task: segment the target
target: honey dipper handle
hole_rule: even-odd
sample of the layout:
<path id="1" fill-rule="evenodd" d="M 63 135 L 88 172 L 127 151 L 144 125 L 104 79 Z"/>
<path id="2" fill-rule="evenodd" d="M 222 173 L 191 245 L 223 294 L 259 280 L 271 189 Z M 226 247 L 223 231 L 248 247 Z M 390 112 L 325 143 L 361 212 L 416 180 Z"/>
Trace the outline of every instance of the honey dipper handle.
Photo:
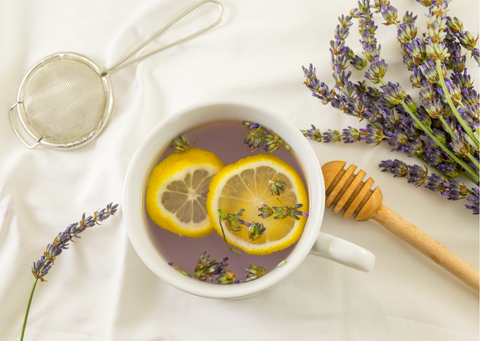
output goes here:
<path id="1" fill-rule="evenodd" d="M 471 287 L 479 293 L 479 271 L 471 265 L 452 252 L 396 213 L 384 205 L 381 205 L 377 211 L 373 218 L 387 229 L 438 264 Z"/>

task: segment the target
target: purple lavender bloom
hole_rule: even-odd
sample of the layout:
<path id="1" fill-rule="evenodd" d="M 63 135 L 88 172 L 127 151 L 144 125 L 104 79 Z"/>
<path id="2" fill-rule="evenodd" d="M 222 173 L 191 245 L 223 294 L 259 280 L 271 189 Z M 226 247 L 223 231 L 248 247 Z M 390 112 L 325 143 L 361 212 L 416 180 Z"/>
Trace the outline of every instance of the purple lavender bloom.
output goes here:
<path id="1" fill-rule="evenodd" d="M 405 99 L 406 95 L 405 91 L 404 91 L 399 83 L 396 83 L 388 82 L 388 85 L 382 85 L 381 87 L 384 93 L 384 98 L 389 102 L 394 105 L 396 105 L 400 103 Z"/>
<path id="2" fill-rule="evenodd" d="M 444 183 L 445 183 L 449 180 L 444 177 L 435 173 L 433 173 L 427 178 L 429 179 L 425 182 L 427 183 L 425 187 L 432 191 L 436 192 L 440 192 L 444 191 L 446 187 L 445 187 Z"/>
<path id="3" fill-rule="evenodd" d="M 462 96 L 460 87 L 455 84 L 450 79 L 446 79 L 444 80 L 448 91 L 448 94 L 454 105 L 457 106 L 458 102 L 462 101 Z M 437 88 L 437 92 L 441 95 L 445 102 L 447 102 L 447 100 L 442 88 Z"/>
<path id="4" fill-rule="evenodd" d="M 454 178 L 460 175 L 458 168 L 458 166 L 452 163 L 447 162 L 443 162 L 443 163 L 438 164 L 437 169 L 444 175 L 450 178 Z"/>
<path id="5" fill-rule="evenodd" d="M 416 140 L 414 140 L 407 143 L 405 147 L 406 147 L 406 152 L 410 157 L 422 155 L 425 152 L 424 147 L 424 142 L 418 139 Z"/>
<path id="6" fill-rule="evenodd" d="M 409 43 L 415 39 L 417 34 L 417 30 L 416 26 L 412 23 L 408 24 L 400 24 L 400 28 L 397 31 L 397 38 L 400 43 L 405 44 Z"/>
<path id="7" fill-rule="evenodd" d="M 380 163 L 379 167 L 383 173 L 388 171 L 393 174 L 394 174 L 394 177 L 406 177 L 409 173 L 409 171 L 407 165 L 403 162 L 400 160 L 397 159 L 393 160 L 385 160 Z"/>
<path id="8" fill-rule="evenodd" d="M 426 58 L 426 47 L 424 43 L 421 39 L 417 38 L 414 38 L 411 43 L 408 43 L 404 45 L 404 47 L 408 55 L 410 55 L 414 60 L 416 65 L 419 66 L 423 64 L 423 62 Z"/>
<path id="9" fill-rule="evenodd" d="M 385 134 L 390 138 L 386 139 L 388 140 L 388 144 L 393 147 L 391 151 L 403 151 L 405 150 L 405 146 L 408 142 L 408 136 L 406 135 L 404 130 L 399 128 L 395 128 L 394 132 L 389 131 L 385 131 Z"/>
<path id="10" fill-rule="evenodd" d="M 392 24 L 399 23 L 399 20 L 397 20 L 398 15 L 397 10 L 396 8 L 390 5 L 386 6 L 385 5 L 381 6 L 381 12 L 383 17 L 386 21 L 387 22 L 383 24 L 387 26 L 388 26 Z"/>
<path id="11" fill-rule="evenodd" d="M 476 39 L 472 36 L 470 32 L 466 31 L 462 31 L 458 32 L 457 37 L 461 45 L 466 49 L 472 51 L 472 56 L 475 51 L 473 50 L 476 48 L 476 44 L 478 40 L 478 36 Z"/>
<path id="12" fill-rule="evenodd" d="M 384 139 L 388 139 L 388 136 L 385 135 L 382 129 L 380 129 L 368 123 L 366 129 L 362 128 L 361 130 L 360 128 L 361 135 L 360 139 L 365 140 L 367 144 L 375 144 L 377 145 L 381 143 Z"/>
<path id="13" fill-rule="evenodd" d="M 451 80 L 461 88 L 463 94 L 463 88 L 470 89 L 472 88 L 474 83 L 471 79 L 471 76 L 467 73 L 467 69 L 466 68 L 462 71 L 464 72 L 455 70 L 454 71 L 451 76 Z"/>
<path id="14" fill-rule="evenodd" d="M 473 203 L 472 205 L 468 205 L 468 204 L 465 205 L 467 209 L 469 209 L 473 211 L 473 214 L 478 215 L 479 213 L 479 192 L 480 192 L 478 188 L 472 188 L 472 192 L 470 196 L 467 197 L 467 200 Z"/>
<path id="15" fill-rule="evenodd" d="M 411 71 L 413 71 L 412 75 L 410 76 L 410 80 L 412 84 L 413 87 L 418 88 L 422 88 L 423 86 L 423 82 L 425 81 L 425 77 L 424 77 L 422 72 L 415 66 L 413 67 L 412 67 Z"/>
<path id="16" fill-rule="evenodd" d="M 439 80 L 439 75 L 437 74 L 436 65 L 430 60 L 426 62 L 428 63 L 426 64 L 422 64 L 419 66 L 426 80 L 429 84 L 436 84 Z M 446 75 L 446 69 L 445 67 L 444 74 L 444 78 Z"/>
<path id="17" fill-rule="evenodd" d="M 385 60 L 379 60 L 376 56 L 374 61 L 370 63 L 368 70 L 365 74 L 365 77 L 370 80 L 375 84 L 376 84 L 380 83 L 386 73 L 388 65 L 385 62 Z"/>
<path id="18" fill-rule="evenodd" d="M 360 137 L 360 131 L 356 128 L 355 128 L 348 126 L 348 128 L 343 129 L 342 135 L 342 139 L 344 142 L 345 143 L 353 143 L 359 141 Z"/>
<path id="19" fill-rule="evenodd" d="M 301 131 L 305 137 L 307 137 L 317 142 L 322 142 L 322 134 L 318 128 L 316 128 L 312 123 L 312 127 L 311 129 L 303 130 Z"/>
<path id="20" fill-rule="evenodd" d="M 326 143 L 340 142 L 341 140 L 341 135 L 337 130 L 333 130 L 329 129 L 327 131 L 323 133 L 323 142 Z"/>
<path id="21" fill-rule="evenodd" d="M 363 70 L 367 65 L 368 64 L 366 60 L 356 55 L 355 55 L 350 62 L 355 68 L 355 69 L 359 70 Z"/>
<path id="22" fill-rule="evenodd" d="M 443 184 L 446 188 L 445 189 L 441 194 L 447 196 L 448 200 L 452 200 L 454 201 L 466 198 L 468 194 L 468 190 L 466 186 L 461 182 L 456 180 L 448 180 L 450 181 Z"/>
<path id="23" fill-rule="evenodd" d="M 265 219 L 273 215 L 274 212 L 272 208 L 267 205 L 263 204 L 263 206 L 257 210 L 261 212 L 258 216 L 260 216 L 264 219 Z"/>
<path id="24" fill-rule="evenodd" d="M 407 11 L 404 16 L 403 19 L 403 23 L 408 24 L 414 23 L 416 21 L 417 17 L 418 16 L 413 16 L 413 12 L 409 12 Z"/>
<path id="25" fill-rule="evenodd" d="M 48 244 L 46 250 L 40 260 L 33 264 L 32 273 L 36 279 L 40 279 L 42 282 L 45 281 L 43 277 L 47 274 L 53 264 L 56 257 L 62 253 L 62 250 L 68 249 L 69 243 L 74 238 L 81 238 L 77 235 L 86 229 L 95 225 L 98 225 L 110 216 L 115 214 L 117 210 L 118 204 L 114 205 L 111 203 L 105 208 L 99 211 L 95 212 L 93 216 L 85 217 L 85 214 L 82 215 L 82 219 L 77 223 L 73 223 L 66 228 L 64 232 L 58 234 L 52 244 Z"/>
<path id="26" fill-rule="evenodd" d="M 425 183 L 425 182 L 428 178 L 427 173 L 427 169 L 425 168 L 421 168 L 421 167 L 417 165 L 412 165 L 414 166 L 408 166 L 408 171 L 407 182 L 413 184 L 417 187 L 418 187 Z"/>

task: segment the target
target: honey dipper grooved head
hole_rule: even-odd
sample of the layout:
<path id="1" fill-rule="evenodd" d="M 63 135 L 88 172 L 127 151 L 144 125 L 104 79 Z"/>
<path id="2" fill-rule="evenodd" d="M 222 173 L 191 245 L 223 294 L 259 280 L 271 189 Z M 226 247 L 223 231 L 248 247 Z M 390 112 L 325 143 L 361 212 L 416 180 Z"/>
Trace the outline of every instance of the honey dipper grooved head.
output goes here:
<path id="1" fill-rule="evenodd" d="M 334 205 L 333 210 L 337 215 L 343 209 L 345 210 L 343 216 L 348 219 L 351 215 L 355 214 L 354 220 L 359 221 L 366 221 L 373 217 L 382 204 L 383 198 L 380 188 L 371 189 L 374 182 L 372 178 L 368 178 L 366 182 L 362 181 L 366 174 L 362 169 L 355 174 L 356 165 L 351 165 L 345 170 L 346 161 L 332 161 L 322 165 L 322 170 L 324 177 L 326 192 L 326 207 Z"/>

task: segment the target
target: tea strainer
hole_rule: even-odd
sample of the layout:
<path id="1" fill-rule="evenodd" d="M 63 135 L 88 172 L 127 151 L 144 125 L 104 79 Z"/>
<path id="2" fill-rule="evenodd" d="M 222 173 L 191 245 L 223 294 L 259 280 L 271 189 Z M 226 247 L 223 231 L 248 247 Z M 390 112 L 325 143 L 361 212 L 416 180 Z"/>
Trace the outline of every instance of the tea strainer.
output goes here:
<path id="1" fill-rule="evenodd" d="M 224 10 L 220 2 L 213 0 L 204 0 L 189 8 L 134 50 L 114 66 L 105 70 L 86 57 L 77 53 L 65 52 L 52 54 L 37 62 L 28 72 L 21 83 L 16 102 L 9 110 L 9 116 L 12 127 L 18 138 L 29 148 L 33 148 L 39 145 L 63 150 L 77 148 L 91 141 L 99 135 L 108 123 L 113 107 L 113 91 L 110 79 L 110 74 L 159 52 L 194 38 L 220 23 L 223 18 Z M 220 18 L 213 23 L 199 31 L 153 51 L 132 59 L 134 55 L 182 18 L 197 8 L 208 2 L 218 5 L 220 12 Z M 12 112 L 16 106 L 20 121 L 27 132 L 37 142 L 33 144 L 27 143 L 21 136 L 15 125 Z"/>

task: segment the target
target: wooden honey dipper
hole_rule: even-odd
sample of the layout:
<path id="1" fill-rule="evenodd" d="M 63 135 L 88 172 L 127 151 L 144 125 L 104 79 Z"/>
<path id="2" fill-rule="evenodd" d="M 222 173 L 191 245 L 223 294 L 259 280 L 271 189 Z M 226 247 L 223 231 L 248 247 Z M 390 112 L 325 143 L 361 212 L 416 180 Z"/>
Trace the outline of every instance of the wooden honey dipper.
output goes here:
<path id="1" fill-rule="evenodd" d="M 337 214 L 344 209 L 343 217 L 349 219 L 353 214 L 356 221 L 366 221 L 372 218 L 387 229 L 474 289 L 479 293 L 479 271 L 406 220 L 386 206 L 382 204 L 383 196 L 380 188 L 371 189 L 374 182 L 370 177 L 366 182 L 362 182 L 366 174 L 363 170 L 359 170 L 357 174 L 353 174 L 357 167 L 351 164 L 345 171 L 346 161 L 331 161 L 322 166 L 327 197 L 326 202 L 327 207 L 333 206 L 333 212 Z"/>

